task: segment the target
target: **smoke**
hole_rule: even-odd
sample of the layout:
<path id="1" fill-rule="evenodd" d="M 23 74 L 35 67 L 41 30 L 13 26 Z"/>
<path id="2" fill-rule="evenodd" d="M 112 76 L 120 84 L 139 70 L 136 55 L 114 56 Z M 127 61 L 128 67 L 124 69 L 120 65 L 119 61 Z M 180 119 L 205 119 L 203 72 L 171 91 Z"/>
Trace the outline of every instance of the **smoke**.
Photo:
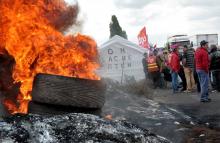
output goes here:
<path id="1" fill-rule="evenodd" d="M 77 0 L 65 0 L 65 2 L 66 2 L 68 6 L 75 7 L 76 9 L 76 6 L 78 10 L 78 14 L 77 16 L 74 20 L 73 25 L 72 25 L 65 30 L 64 33 L 66 35 L 71 34 L 82 33 L 83 25 L 85 20 L 85 16 L 80 12 L 80 8 Z"/>
<path id="2" fill-rule="evenodd" d="M 79 25 L 79 21 L 77 21 L 79 10 L 78 2 L 77 2 L 73 5 L 68 5 L 65 1 L 61 0 L 44 0 L 46 6 L 44 10 L 42 15 L 47 19 L 48 19 L 52 26 L 53 25 L 58 31 L 63 32 L 65 31 L 73 25 Z M 53 6 L 51 9 L 51 5 Z"/>
<path id="3" fill-rule="evenodd" d="M 48 4 L 52 4 L 57 6 L 53 9 L 46 10 L 44 13 L 45 16 L 51 23 L 56 29 L 65 34 L 70 34 L 81 33 L 84 21 L 83 17 L 80 17 L 80 9 L 77 0 L 66 0 L 65 2 L 63 1 L 59 1 L 59 3 L 54 3 L 54 1 L 52 0 L 50 0 Z M 65 4 L 65 8 L 61 7 Z M 54 14 L 56 14 L 55 18 L 54 15 Z"/>

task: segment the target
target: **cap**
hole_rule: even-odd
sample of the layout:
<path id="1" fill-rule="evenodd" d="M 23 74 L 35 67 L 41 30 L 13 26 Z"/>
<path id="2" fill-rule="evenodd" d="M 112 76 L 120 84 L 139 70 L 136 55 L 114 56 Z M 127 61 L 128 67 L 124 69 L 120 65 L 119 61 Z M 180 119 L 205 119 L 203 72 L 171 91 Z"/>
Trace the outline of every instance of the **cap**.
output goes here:
<path id="1" fill-rule="evenodd" d="M 175 45 L 171 45 L 171 49 L 175 49 L 179 47 L 179 45 L 177 44 L 173 44 Z"/>
<path id="2" fill-rule="evenodd" d="M 204 40 L 203 39 L 200 43 L 201 46 L 203 46 L 207 44 L 208 42 Z"/>

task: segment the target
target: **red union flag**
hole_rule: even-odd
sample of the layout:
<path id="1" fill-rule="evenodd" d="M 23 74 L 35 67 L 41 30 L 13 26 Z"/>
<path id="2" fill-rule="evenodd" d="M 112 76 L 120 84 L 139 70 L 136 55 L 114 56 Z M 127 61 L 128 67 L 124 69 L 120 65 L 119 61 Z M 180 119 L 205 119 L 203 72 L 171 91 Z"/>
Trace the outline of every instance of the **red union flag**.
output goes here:
<path id="1" fill-rule="evenodd" d="M 138 37 L 139 46 L 143 47 L 144 48 L 150 48 L 148 40 L 148 37 L 146 33 L 146 27 L 143 27 L 145 28 L 141 28 L 143 29 L 139 32 Z"/>

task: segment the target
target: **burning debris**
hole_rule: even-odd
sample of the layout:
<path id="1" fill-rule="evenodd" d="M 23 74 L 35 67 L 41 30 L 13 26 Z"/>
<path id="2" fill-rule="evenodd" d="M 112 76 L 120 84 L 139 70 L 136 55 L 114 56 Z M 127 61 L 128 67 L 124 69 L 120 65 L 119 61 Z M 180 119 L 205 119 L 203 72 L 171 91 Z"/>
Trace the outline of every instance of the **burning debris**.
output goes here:
<path id="1" fill-rule="evenodd" d="M 7 99 L 4 103 L 8 109 L 12 114 L 19 113 L 27 113 L 28 109 L 28 102 L 32 99 L 31 94 L 34 77 L 39 73 L 44 73 L 72 77 L 76 77 L 88 79 L 94 79 L 96 80 L 101 79 L 93 72 L 99 67 L 98 60 L 98 55 L 96 42 L 89 37 L 85 36 L 79 34 L 75 36 L 70 35 L 66 37 L 62 34 L 68 27 L 77 22 L 78 5 L 68 7 L 64 0 L 1 0 L 0 3 L 0 52 L 3 56 L 7 55 L 13 59 L 13 65 L 8 65 L 13 67 L 12 76 L 14 83 L 18 85 L 20 89 L 15 101 Z"/>
<path id="2" fill-rule="evenodd" d="M 37 142 L 41 143 L 48 142 L 78 142 L 76 143 L 84 142 L 91 143 L 95 142 L 117 143 L 144 143 L 148 142 L 159 143 L 168 143 L 169 141 L 149 132 L 148 130 L 142 129 L 132 124 L 122 121 L 109 121 L 101 119 L 98 117 L 93 115 L 79 114 L 71 114 L 67 115 L 49 117 L 46 117 L 33 115 L 19 116 L 13 116 L 4 120 L 0 122 L 0 142 Z"/>

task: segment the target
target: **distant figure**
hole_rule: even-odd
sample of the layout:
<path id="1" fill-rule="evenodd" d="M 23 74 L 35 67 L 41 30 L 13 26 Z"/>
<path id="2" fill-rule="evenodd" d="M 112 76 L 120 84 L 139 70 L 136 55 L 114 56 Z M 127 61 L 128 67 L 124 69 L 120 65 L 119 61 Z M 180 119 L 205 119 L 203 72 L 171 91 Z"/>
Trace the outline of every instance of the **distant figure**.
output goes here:
<path id="1" fill-rule="evenodd" d="M 177 93 L 178 91 L 178 73 L 180 69 L 180 63 L 178 49 L 178 45 L 174 44 L 176 45 L 172 45 L 172 47 L 171 45 L 172 51 L 170 62 L 170 65 L 169 63 L 171 72 L 172 79 L 172 83 L 173 93 Z"/>
<path id="2" fill-rule="evenodd" d="M 200 93 L 201 91 L 200 83 L 199 80 L 197 72 L 196 73 L 196 68 L 194 70 L 194 77 L 197 88 L 197 92 Z M 196 67 L 196 65 L 194 66 Z"/>
<path id="3" fill-rule="evenodd" d="M 216 91 L 220 91 L 220 51 L 217 50 L 217 46 L 215 45 L 211 45 L 210 58 L 210 69 L 211 73 L 212 81 L 213 90 Z"/>
<path id="4" fill-rule="evenodd" d="M 182 62 L 183 64 L 185 76 L 187 85 L 187 89 L 186 92 L 190 92 L 194 89 L 195 89 L 194 71 L 194 49 L 190 47 L 189 47 L 186 45 L 184 45 L 184 49 L 182 50 L 184 50 Z"/>
<path id="5" fill-rule="evenodd" d="M 148 67 L 147 64 L 148 54 L 146 53 L 144 53 L 144 56 L 142 60 L 143 68 L 145 75 L 146 80 L 148 76 L 148 69 L 147 71 Z"/>
<path id="6" fill-rule="evenodd" d="M 165 80 L 171 82 L 172 80 L 170 72 L 170 65 L 169 65 L 171 57 L 170 51 L 166 50 L 163 51 L 164 59 L 164 70 L 163 68 L 164 78 Z"/>
<path id="7" fill-rule="evenodd" d="M 163 52 L 161 52 L 157 54 L 157 63 L 159 67 L 160 77 L 160 87 L 165 88 L 167 86 L 164 74 L 164 72 L 166 68 L 165 59 L 165 54 L 164 56 Z"/>
<path id="8" fill-rule="evenodd" d="M 187 86 L 185 75 L 183 66 L 180 64 L 180 69 L 178 74 L 181 79 L 181 81 L 182 87 L 180 91 L 186 92 Z M 179 63 L 182 59 L 182 56 L 180 60 Z"/>
<path id="9" fill-rule="evenodd" d="M 156 63 L 158 67 L 159 71 L 158 69 L 157 76 L 158 74 L 157 81 L 157 85 L 159 88 L 163 88 L 164 82 L 163 84 L 162 74 L 164 73 L 162 73 L 164 66 L 164 62 L 162 54 L 161 56 L 162 52 L 163 51 L 157 51 L 159 50 L 155 49 L 154 49 L 153 53 L 154 51 L 154 56 L 156 56 Z"/>
<path id="10" fill-rule="evenodd" d="M 194 79 L 197 87 L 197 91 L 199 93 L 201 92 L 200 82 L 199 81 L 198 75 L 196 71 L 196 62 L 195 62 L 195 51 L 194 51 L 194 71 L 193 71 L 194 72 Z M 191 45 L 192 46 L 192 45 Z M 192 48 L 192 47 L 191 48 Z"/>
<path id="11" fill-rule="evenodd" d="M 204 40 L 200 42 L 201 47 L 197 48 L 197 49 L 195 53 L 195 57 L 196 69 L 200 83 L 201 90 L 200 95 L 201 93 L 201 97 L 200 101 L 203 102 L 210 102 L 211 100 L 212 99 L 208 98 L 209 94 L 208 93 L 209 75 L 209 64 L 208 47 L 208 42 Z"/>
<path id="12" fill-rule="evenodd" d="M 154 55 L 155 53 L 156 52 L 152 53 L 154 52 L 150 52 L 147 62 L 148 68 L 148 73 L 150 78 L 152 79 L 154 88 L 161 87 L 160 82 L 160 74 L 159 67 L 158 65 L 156 56 Z"/>

